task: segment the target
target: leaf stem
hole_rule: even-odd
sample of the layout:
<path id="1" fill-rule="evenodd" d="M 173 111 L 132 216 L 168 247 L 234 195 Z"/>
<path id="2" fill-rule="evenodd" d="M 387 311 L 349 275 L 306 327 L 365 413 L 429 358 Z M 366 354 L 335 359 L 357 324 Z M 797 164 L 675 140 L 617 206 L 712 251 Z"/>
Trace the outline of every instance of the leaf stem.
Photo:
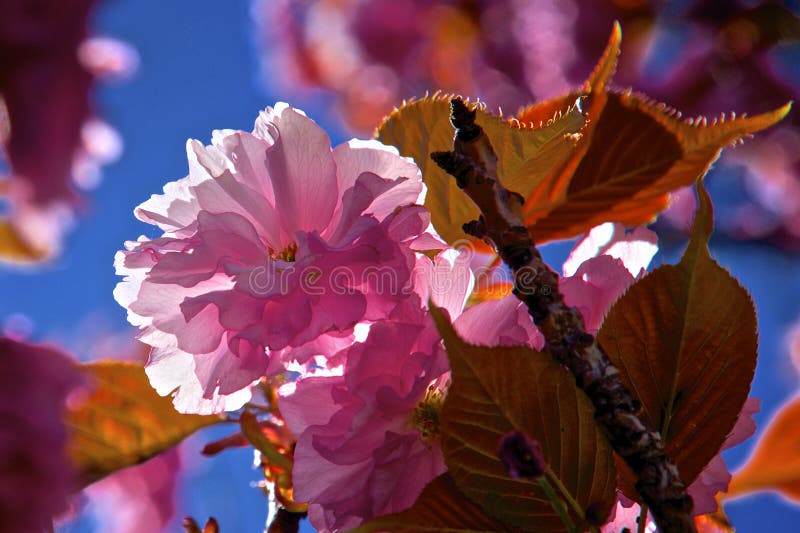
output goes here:
<path id="1" fill-rule="evenodd" d="M 568 512 L 564 506 L 562 501 L 558 498 L 548 480 L 548 476 L 543 476 L 537 479 L 540 486 L 547 496 L 553 507 L 559 515 L 566 527 L 569 533 L 577 533 L 577 530 L 569 517 Z"/>
<path id="2" fill-rule="evenodd" d="M 584 511 L 560 480 L 548 465 L 545 474 L 549 482 L 553 484 L 558 490 L 574 513 L 582 522 L 585 518 Z"/>
<path id="3" fill-rule="evenodd" d="M 648 506 L 645 504 L 641 504 L 641 511 L 639 516 L 638 521 L 637 533 L 646 533 L 647 528 L 647 524 Z"/>

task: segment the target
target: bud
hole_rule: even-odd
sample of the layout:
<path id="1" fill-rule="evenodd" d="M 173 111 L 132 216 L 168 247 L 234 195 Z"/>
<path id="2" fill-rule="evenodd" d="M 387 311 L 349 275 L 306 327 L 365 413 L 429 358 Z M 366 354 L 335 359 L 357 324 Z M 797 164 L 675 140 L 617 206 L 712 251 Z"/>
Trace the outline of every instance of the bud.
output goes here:
<path id="1" fill-rule="evenodd" d="M 208 519 L 203 529 L 200 530 L 199 526 L 193 518 L 189 517 L 185 517 L 182 526 L 186 533 L 219 533 L 219 526 L 216 520 L 212 516 Z"/>
<path id="2" fill-rule="evenodd" d="M 545 472 L 547 467 L 540 444 L 525 433 L 514 431 L 503 436 L 499 441 L 497 451 L 498 456 L 505 466 L 510 476 L 515 479 L 522 478 L 534 479 L 542 476 Z"/>

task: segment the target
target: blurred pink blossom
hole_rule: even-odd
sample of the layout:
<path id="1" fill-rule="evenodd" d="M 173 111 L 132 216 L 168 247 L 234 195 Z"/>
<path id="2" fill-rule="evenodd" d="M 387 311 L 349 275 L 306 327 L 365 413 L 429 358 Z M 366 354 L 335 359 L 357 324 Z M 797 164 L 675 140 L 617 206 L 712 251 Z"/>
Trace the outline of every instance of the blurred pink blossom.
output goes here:
<path id="1" fill-rule="evenodd" d="M 97 183 L 98 167 L 118 156 L 119 148 L 100 157 L 94 148 L 97 128 L 84 129 L 91 117 L 90 92 L 96 75 L 113 70 L 108 57 L 125 55 L 128 59 L 117 61 L 118 71 L 135 67 L 135 51 L 118 43 L 112 46 L 110 40 L 98 41 L 88 40 L 87 20 L 97 0 L 68 0 L 60 2 L 32 2 L 25 0 L 12 0 L 3 3 L 3 15 L 0 19 L 0 109 L 0 139 L 10 172 L 2 188 L 11 205 L 8 221 L 20 238 L 40 256 L 45 257 L 58 252 L 64 232 L 70 227 L 79 200 L 74 188 L 75 181 Z M 85 175 L 88 171 L 92 177 L 88 182 Z"/>
<path id="2" fill-rule="evenodd" d="M 798 319 L 790 327 L 785 336 L 785 341 L 790 357 L 792 363 L 799 376 L 800 374 L 800 319 Z"/>
<path id="3" fill-rule="evenodd" d="M 88 496 L 90 508 L 98 519 L 104 532 L 113 533 L 135 533 L 145 531 L 149 533 L 164 532 L 175 514 L 175 492 L 177 484 L 177 474 L 181 464 L 179 448 L 174 448 L 153 458 L 142 464 L 119 471 L 88 487 L 85 492 Z"/>
<path id="4" fill-rule="evenodd" d="M 450 0 L 415 0 L 404 2 L 389 0 L 302 1 L 294 0 L 257 0 L 254 10 L 262 45 L 265 72 L 282 72 L 282 89 L 295 91 L 299 86 L 311 91 L 322 89 L 334 95 L 337 101 L 336 108 L 353 130 L 362 133 L 369 133 L 382 118 L 404 99 L 439 90 L 479 97 L 493 106 L 499 106 L 511 113 L 538 98 L 554 96 L 554 85 L 565 90 L 570 87 L 564 67 L 574 59 L 575 49 L 568 30 L 578 14 L 574 3 L 551 0 L 483 0 L 467 3 Z"/>
<path id="5" fill-rule="evenodd" d="M 415 249 L 442 245 L 431 232 L 429 213 L 418 203 L 425 193 L 419 170 L 412 161 L 376 141 L 351 141 L 332 149 L 327 134 L 301 112 L 282 103 L 261 113 L 252 133 L 231 130 L 215 131 L 210 147 L 193 140 L 187 144 L 190 176 L 164 186 L 164 195 L 155 195 L 136 209 L 137 217 L 164 230 L 163 237 L 129 242 L 116 258 L 117 273 L 126 277 L 115 289 L 116 300 L 128 310 L 129 322 L 143 329 L 139 339 L 153 347 L 147 369 L 152 384 L 162 395 L 177 391 L 174 404 L 180 411 L 207 412 L 238 408 L 248 399 L 247 387 L 262 375 L 282 371 L 284 362 L 308 359 L 330 335 L 340 339 L 359 322 L 384 319 L 408 294 L 416 260 Z"/>
<path id="6" fill-rule="evenodd" d="M 46 530 L 55 515 L 67 509 L 67 497 L 73 488 L 73 471 L 66 452 L 67 432 L 62 420 L 69 394 L 81 386 L 81 378 L 77 368 L 67 356 L 52 348 L 22 343 L 6 338 L 0 338 L 0 418 L 3 422 L 3 429 L 0 433 L 0 523 L 5 533 L 27 533 Z"/>

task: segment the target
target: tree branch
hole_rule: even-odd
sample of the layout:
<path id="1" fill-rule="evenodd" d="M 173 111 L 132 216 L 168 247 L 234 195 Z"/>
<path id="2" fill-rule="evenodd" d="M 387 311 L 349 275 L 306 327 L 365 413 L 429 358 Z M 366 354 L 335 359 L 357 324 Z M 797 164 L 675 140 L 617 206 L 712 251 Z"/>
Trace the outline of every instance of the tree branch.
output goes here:
<path id="1" fill-rule="evenodd" d="M 451 100 L 451 122 L 456 130 L 452 152 L 432 152 L 431 157 L 442 169 L 454 176 L 458 185 L 482 211 L 479 220 L 464 224 L 464 231 L 491 244 L 511 270 L 514 282 L 514 294 L 525 303 L 534 322 L 545 337 L 547 349 L 554 358 L 572 372 L 578 385 L 594 404 L 596 420 L 604 430 L 614 450 L 625 460 L 638 479 L 636 487 L 643 501 L 650 509 L 660 529 L 665 533 L 696 531 L 691 514 L 693 504 L 675 464 L 665 453 L 661 433 L 648 427 L 638 415 L 641 406 L 621 382 L 618 371 L 592 335 L 587 333 L 581 314 L 577 309 L 567 306 L 558 290 L 558 275 L 545 264 L 524 223 L 521 213 L 524 198 L 506 189 L 497 178 L 497 158 L 485 133 L 475 122 L 475 111 L 468 108 L 460 98 Z"/>

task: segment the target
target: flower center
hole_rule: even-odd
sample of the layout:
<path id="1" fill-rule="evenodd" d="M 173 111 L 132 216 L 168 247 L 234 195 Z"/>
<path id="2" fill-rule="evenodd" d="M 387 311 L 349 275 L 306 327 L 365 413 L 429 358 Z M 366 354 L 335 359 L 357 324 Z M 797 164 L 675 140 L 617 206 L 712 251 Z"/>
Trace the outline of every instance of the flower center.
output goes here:
<path id="1" fill-rule="evenodd" d="M 427 444 L 431 444 L 439 435 L 439 414 L 445 398 L 445 392 L 436 386 L 436 383 L 432 383 L 428 388 L 423 399 L 415 408 L 412 414 L 411 421 L 412 426 L 419 430 L 420 434 L 420 440 Z"/>
<path id="2" fill-rule="evenodd" d="M 294 262 L 296 258 L 296 253 L 298 248 L 297 244 L 293 242 L 289 244 L 286 248 L 278 252 L 271 248 L 269 250 L 270 258 L 274 260 L 279 260 L 287 262 Z"/>

